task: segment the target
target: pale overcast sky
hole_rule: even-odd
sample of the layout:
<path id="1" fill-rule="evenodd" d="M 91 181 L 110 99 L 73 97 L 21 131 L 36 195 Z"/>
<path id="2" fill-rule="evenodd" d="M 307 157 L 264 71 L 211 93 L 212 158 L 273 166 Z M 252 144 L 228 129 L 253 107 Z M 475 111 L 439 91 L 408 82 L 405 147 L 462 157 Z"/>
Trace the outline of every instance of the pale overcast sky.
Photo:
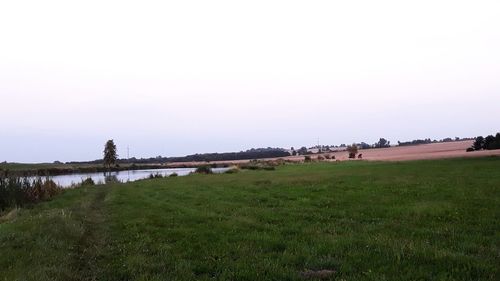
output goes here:
<path id="1" fill-rule="evenodd" d="M 234 1 L 127 1 L 10 0 L 0 2 L 0 160 L 27 162 L 100 159 L 106 139 L 115 139 L 121 156 L 125 156 L 128 144 L 134 157 L 175 156 L 199 152 L 231 151 L 257 147 L 297 147 L 316 144 L 318 137 L 323 144 L 337 144 L 363 141 L 372 143 L 382 136 L 394 142 L 419 138 L 466 137 L 500 132 L 500 1 L 372 1 Z"/>

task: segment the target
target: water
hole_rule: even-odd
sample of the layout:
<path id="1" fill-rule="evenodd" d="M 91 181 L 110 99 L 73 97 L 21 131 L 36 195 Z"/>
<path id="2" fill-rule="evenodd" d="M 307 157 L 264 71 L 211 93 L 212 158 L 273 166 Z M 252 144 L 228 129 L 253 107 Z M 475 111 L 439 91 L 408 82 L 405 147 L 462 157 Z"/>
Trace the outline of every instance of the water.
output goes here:
<path id="1" fill-rule="evenodd" d="M 91 178 L 97 184 L 103 184 L 110 180 L 122 182 L 130 182 L 148 178 L 152 174 L 154 175 L 159 174 L 165 177 L 169 176 L 175 172 L 178 176 L 184 176 L 188 175 L 196 170 L 196 168 L 170 168 L 168 169 L 158 169 L 136 170 L 130 170 L 106 173 L 78 173 L 65 175 L 51 176 L 50 178 L 58 185 L 65 188 L 81 183 L 84 179 Z M 213 173 L 222 173 L 228 170 L 228 168 L 212 168 Z"/>

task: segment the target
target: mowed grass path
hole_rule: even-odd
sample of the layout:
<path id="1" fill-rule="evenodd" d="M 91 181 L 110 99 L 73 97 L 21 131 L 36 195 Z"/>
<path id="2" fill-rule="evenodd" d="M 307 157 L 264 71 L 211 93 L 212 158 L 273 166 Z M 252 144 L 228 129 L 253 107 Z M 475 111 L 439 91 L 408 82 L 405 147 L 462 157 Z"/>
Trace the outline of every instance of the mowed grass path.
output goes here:
<path id="1" fill-rule="evenodd" d="M 274 171 L 244 171 L 237 174 L 205 175 L 149 180 L 134 183 L 69 190 L 51 201 L 40 204 L 31 209 L 22 209 L 0 224 L 0 280 L 303 280 L 303 271 L 335 270 L 328 280 L 499 280 L 500 252 L 500 158 L 484 158 L 392 163 L 353 162 L 308 164 L 283 166 Z"/>

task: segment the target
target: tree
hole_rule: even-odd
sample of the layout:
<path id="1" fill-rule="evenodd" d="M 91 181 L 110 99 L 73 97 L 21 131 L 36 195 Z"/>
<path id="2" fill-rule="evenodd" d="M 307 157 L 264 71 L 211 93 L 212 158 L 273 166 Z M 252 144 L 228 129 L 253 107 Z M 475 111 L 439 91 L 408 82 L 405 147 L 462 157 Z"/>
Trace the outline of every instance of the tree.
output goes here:
<path id="1" fill-rule="evenodd" d="M 482 136 L 478 136 L 478 138 L 477 136 L 473 144 L 473 146 L 474 150 L 481 150 L 483 148 L 484 142 L 484 138 Z"/>
<path id="2" fill-rule="evenodd" d="M 380 141 L 375 144 L 375 147 L 380 148 L 388 147 L 390 146 L 390 142 L 388 142 L 385 138 L 381 138 L 378 140 Z"/>
<path id="3" fill-rule="evenodd" d="M 370 149 L 371 147 L 372 146 L 364 142 L 361 142 L 359 145 L 360 148 L 363 149 Z"/>
<path id="4" fill-rule="evenodd" d="M 500 133 L 497 133 L 495 137 L 495 149 L 500 149 Z"/>
<path id="5" fill-rule="evenodd" d="M 108 140 L 105 145 L 104 154 L 104 159 L 103 157 L 104 163 L 104 165 L 108 167 L 109 168 L 116 163 L 117 158 L 118 156 L 116 150 L 116 145 L 115 145 L 113 140 Z"/>
<path id="6" fill-rule="evenodd" d="M 302 147 L 296 152 L 300 155 L 304 155 L 308 154 L 308 149 L 306 147 Z"/>
<path id="7" fill-rule="evenodd" d="M 358 149 L 357 145 L 353 143 L 352 145 L 348 146 L 347 145 L 347 150 L 349 154 L 349 158 L 355 158 L 357 153 L 358 153 Z"/>
<path id="8" fill-rule="evenodd" d="M 488 135 L 485 139 L 484 137 L 483 148 L 483 149 L 488 150 L 495 149 L 495 137 L 492 135 Z"/>

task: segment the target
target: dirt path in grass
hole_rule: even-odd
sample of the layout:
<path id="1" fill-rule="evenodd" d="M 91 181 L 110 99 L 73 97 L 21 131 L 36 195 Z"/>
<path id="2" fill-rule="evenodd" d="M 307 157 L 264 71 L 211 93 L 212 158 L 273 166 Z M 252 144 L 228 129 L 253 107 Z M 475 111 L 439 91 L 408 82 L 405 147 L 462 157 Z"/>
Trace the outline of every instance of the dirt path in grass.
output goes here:
<path id="1" fill-rule="evenodd" d="M 104 200 L 108 191 L 108 188 L 94 188 L 89 196 L 84 198 L 80 205 L 73 209 L 74 214 L 80 218 L 83 229 L 83 233 L 75 247 L 73 253 L 73 266 L 76 273 L 72 280 L 98 280 L 100 273 L 99 258 L 103 253 L 103 249 L 105 245 L 107 236 L 105 226 Z"/>

